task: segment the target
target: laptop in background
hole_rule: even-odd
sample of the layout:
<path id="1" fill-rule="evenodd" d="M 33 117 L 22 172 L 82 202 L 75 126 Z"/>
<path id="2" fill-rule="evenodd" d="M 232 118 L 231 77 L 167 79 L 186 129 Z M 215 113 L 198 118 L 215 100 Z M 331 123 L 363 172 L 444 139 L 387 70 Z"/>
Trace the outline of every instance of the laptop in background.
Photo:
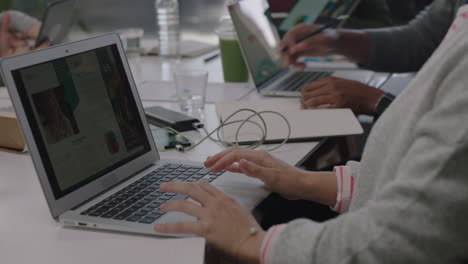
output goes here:
<path id="1" fill-rule="evenodd" d="M 156 234 L 152 228 L 155 223 L 194 221 L 193 217 L 177 212 L 162 213 L 159 209 L 160 205 L 169 200 L 186 199 L 183 195 L 161 192 L 159 188 L 160 183 L 176 180 L 181 181 L 209 181 L 248 208 L 252 209 L 267 196 L 268 192 L 260 181 L 241 175 L 234 175 L 228 172 L 213 174 L 200 163 L 177 160 L 161 160 L 153 139 L 122 45 L 117 33 L 50 48 L 0 60 L 1 69 L 51 213 L 52 217 L 64 225 L 150 234 Z"/>
<path id="2" fill-rule="evenodd" d="M 38 36 L 35 45 L 36 47 L 42 44 L 43 42 L 48 41 L 53 45 L 60 44 L 67 36 L 73 23 L 73 12 L 77 4 L 77 0 L 62 0 L 53 2 L 48 5 L 43 17 L 42 21 L 42 25 Z"/>
<path id="3" fill-rule="evenodd" d="M 303 72 L 299 72 L 293 68 L 284 68 L 283 60 L 279 49 L 280 43 L 280 39 L 276 30 L 265 14 L 268 7 L 266 3 L 262 0 L 250 0 L 248 1 L 242 1 L 228 6 L 228 8 L 239 39 L 239 43 L 247 65 L 255 85 L 260 94 L 267 96 L 275 96 L 300 97 L 302 87 L 309 82 L 332 76 L 359 81 L 367 84 L 372 78 L 374 72 L 361 70 L 357 70 L 309 69 Z"/>

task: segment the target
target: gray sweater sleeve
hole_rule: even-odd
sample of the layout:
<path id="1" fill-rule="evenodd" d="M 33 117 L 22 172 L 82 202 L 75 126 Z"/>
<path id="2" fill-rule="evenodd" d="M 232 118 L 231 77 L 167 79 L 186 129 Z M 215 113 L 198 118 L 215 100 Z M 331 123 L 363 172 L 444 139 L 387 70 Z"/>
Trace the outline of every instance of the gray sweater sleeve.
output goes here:
<path id="1" fill-rule="evenodd" d="M 35 18 L 18 11 L 10 10 L 12 11 L 8 11 L 8 12 L 10 16 L 10 30 L 20 32 L 27 34 L 27 33 L 32 26 L 40 22 Z M 2 24 L 3 20 L 3 16 L 5 12 L 1 12 L 3 13 L 0 13 L 0 25 Z"/>
<path id="2" fill-rule="evenodd" d="M 351 167 L 353 176 L 356 179 L 358 179 L 361 173 L 361 169 L 362 165 L 360 162 L 352 161 L 348 161 L 346 165 L 350 167 Z"/>
<path id="3" fill-rule="evenodd" d="M 432 4 L 423 11 L 412 21 L 408 25 L 388 28 L 365 30 L 368 32 L 371 42 L 370 60 L 368 65 L 363 65 L 363 67 L 374 71 L 393 72 L 414 72 L 418 71 L 432 54 L 441 42 L 448 30 L 458 8 L 461 5 L 460 0 L 435 0 Z"/>
<path id="4" fill-rule="evenodd" d="M 465 256 L 468 243 L 468 215 L 465 211 L 468 207 L 468 125 L 468 93 L 466 89 L 466 69 L 468 69 L 468 57 L 465 52 L 468 42 L 466 40 L 462 49 L 450 56 L 454 64 L 446 65 L 443 78 L 440 82 L 437 97 L 429 99 L 433 102 L 431 110 L 423 114 L 414 125 L 412 136 L 413 140 L 406 153 L 394 169 L 395 179 L 385 184 L 376 193 L 372 194 L 364 205 L 325 223 L 317 223 L 306 220 L 297 220 L 288 224 L 279 235 L 271 250 L 273 263 L 411 263 L 455 263 Z M 367 175 L 360 175 L 360 180 Z"/>

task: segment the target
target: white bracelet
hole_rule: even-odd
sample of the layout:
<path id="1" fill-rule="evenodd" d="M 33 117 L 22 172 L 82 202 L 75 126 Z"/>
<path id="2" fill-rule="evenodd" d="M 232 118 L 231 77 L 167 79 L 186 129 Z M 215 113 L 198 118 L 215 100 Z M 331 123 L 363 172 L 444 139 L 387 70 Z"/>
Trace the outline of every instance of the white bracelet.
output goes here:
<path id="1" fill-rule="evenodd" d="M 253 237 L 258 234 L 259 231 L 258 230 L 256 227 L 250 227 L 248 231 L 249 231 L 249 233 L 247 237 L 241 242 L 235 253 L 235 257 L 238 261 L 239 259 L 239 251 L 244 243 L 250 238 Z"/>

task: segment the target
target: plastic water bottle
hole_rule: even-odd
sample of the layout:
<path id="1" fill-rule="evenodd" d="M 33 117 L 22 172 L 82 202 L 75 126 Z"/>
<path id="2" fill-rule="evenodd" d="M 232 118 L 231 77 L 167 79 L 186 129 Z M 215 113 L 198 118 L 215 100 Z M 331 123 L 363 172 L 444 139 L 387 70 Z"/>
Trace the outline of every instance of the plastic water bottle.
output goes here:
<path id="1" fill-rule="evenodd" d="M 177 56 L 179 52 L 179 40 L 180 36 L 179 29 L 179 5 L 178 0 L 156 0 L 155 2 L 156 16 L 158 28 L 158 32 L 160 55 L 165 56 Z"/>

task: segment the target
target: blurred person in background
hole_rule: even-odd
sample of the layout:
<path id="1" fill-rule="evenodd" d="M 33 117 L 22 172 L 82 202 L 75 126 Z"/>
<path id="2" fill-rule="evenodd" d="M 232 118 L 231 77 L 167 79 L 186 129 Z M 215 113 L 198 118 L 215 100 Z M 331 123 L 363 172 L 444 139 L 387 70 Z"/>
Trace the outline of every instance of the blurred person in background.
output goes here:
<path id="1" fill-rule="evenodd" d="M 306 65 L 297 59 L 304 57 L 328 56 L 332 54 L 340 54 L 357 63 L 363 68 L 384 72 L 417 72 L 422 67 L 438 46 L 449 29 L 458 8 L 465 2 L 462 0 L 436 0 L 406 25 L 393 27 L 363 30 L 335 29 L 326 30 L 322 33 L 299 43 L 295 43 L 301 37 L 317 30 L 318 26 L 302 24 L 297 26 L 286 34 L 282 41 L 282 47 L 289 47 L 283 54 L 286 66 L 293 65 L 303 70 Z M 306 84 L 302 90 L 302 106 L 307 109 L 322 108 L 350 108 L 357 114 L 366 114 L 378 117 L 386 108 L 378 106 L 383 97 L 393 101 L 393 96 L 382 91 L 359 82 L 331 77 Z"/>
<path id="2" fill-rule="evenodd" d="M 342 214 L 338 217 L 322 223 L 301 219 L 272 227 L 265 233 L 249 211 L 232 198 L 206 182 L 189 183 L 173 182 L 162 184 L 161 191 L 186 194 L 198 203 L 185 200 L 167 202 L 161 206 L 161 212 L 172 211 L 184 212 L 198 219 L 194 222 L 184 222 L 155 225 L 155 231 L 167 233 L 192 233 L 206 238 L 208 243 L 245 263 L 305 263 L 468 263 L 468 228 L 466 227 L 468 202 L 468 126 L 468 97 L 466 69 L 468 65 L 468 5 L 463 5 L 457 13 L 456 18 L 439 46 L 405 91 L 396 100 L 378 121 L 370 136 L 361 162 L 350 162 L 345 166 L 336 166 L 333 172 L 308 172 L 284 163 L 268 153 L 235 147 L 208 158 L 204 165 L 216 173 L 224 170 L 239 172 L 262 181 L 272 190 L 289 199 L 303 199 L 320 202 Z"/>
<path id="3" fill-rule="evenodd" d="M 432 2 L 432 0 L 361 0 L 350 17 L 343 26 L 345 28 L 357 29 L 387 27 L 396 25 L 405 24 L 412 19 L 426 6 Z M 270 7 L 270 11 L 273 13 L 288 13 L 298 1 L 296 0 L 268 0 Z M 279 19 L 276 23 L 281 23 Z"/>
<path id="4" fill-rule="evenodd" d="M 0 13 L 0 58 L 16 55 L 31 51 L 38 48 L 42 48 L 48 46 L 48 42 L 36 48 L 30 46 L 28 40 L 35 40 L 38 36 L 41 25 L 40 21 L 32 17 L 18 11 L 8 11 Z"/>

